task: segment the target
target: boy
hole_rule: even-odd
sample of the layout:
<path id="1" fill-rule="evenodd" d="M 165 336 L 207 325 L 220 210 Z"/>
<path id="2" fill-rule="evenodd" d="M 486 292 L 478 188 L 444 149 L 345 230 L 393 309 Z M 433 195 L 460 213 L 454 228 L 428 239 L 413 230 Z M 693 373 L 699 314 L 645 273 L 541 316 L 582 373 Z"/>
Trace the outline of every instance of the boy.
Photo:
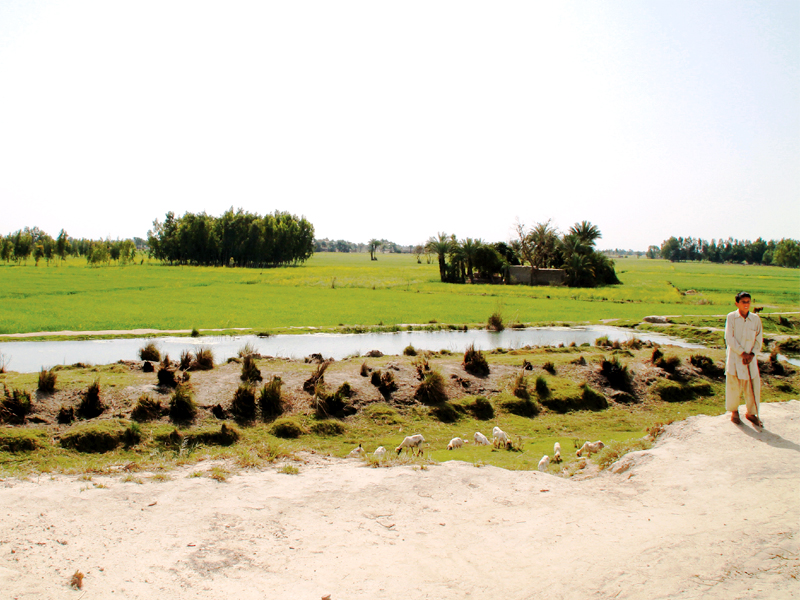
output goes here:
<path id="1" fill-rule="evenodd" d="M 756 357 L 762 346 L 763 338 L 762 324 L 758 315 L 750 312 L 751 296 L 746 292 L 739 292 L 735 297 L 736 310 L 728 314 L 726 319 L 725 338 L 727 347 L 726 366 L 726 410 L 731 412 L 731 421 L 736 424 L 741 424 L 738 409 L 740 398 L 744 395 L 746 407 L 746 418 L 759 428 L 763 426 L 758 416 L 760 397 L 760 378 Z"/>

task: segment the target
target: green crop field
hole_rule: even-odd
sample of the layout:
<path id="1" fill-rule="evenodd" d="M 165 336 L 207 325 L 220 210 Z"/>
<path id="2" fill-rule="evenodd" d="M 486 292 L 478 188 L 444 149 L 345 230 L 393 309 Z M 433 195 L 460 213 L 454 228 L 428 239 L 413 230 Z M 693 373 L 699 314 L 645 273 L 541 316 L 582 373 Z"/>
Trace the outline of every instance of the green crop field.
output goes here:
<path id="1" fill-rule="evenodd" d="M 724 314 L 732 309 L 732 293 L 743 288 L 753 293 L 755 305 L 764 306 L 764 313 L 800 311 L 800 271 L 775 267 L 689 263 L 673 264 L 663 260 L 617 259 L 616 268 L 623 285 L 591 289 L 489 285 L 442 284 L 439 280 L 436 262 L 418 264 L 412 255 L 382 255 L 374 262 L 365 254 L 321 253 L 301 266 L 272 269 L 251 269 L 165 266 L 153 261 L 138 265 L 90 267 L 81 259 L 70 259 L 62 266 L 0 264 L 0 334 L 68 330 L 186 329 L 239 328 L 274 332 L 297 328 L 364 328 L 402 324 L 482 324 L 496 310 L 507 323 L 598 322 L 605 319 L 638 320 L 647 315 L 673 315 L 699 317 Z"/>

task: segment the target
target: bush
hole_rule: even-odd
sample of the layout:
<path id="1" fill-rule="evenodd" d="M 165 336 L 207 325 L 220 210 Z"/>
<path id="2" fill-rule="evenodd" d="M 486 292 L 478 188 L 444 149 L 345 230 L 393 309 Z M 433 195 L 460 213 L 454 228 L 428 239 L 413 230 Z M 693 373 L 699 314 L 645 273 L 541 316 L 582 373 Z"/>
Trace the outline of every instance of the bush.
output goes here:
<path id="1" fill-rule="evenodd" d="M 310 429 L 314 434 L 326 437 L 341 435 L 345 433 L 346 427 L 339 421 L 326 420 L 322 421 L 318 421 L 312 424 Z"/>
<path id="2" fill-rule="evenodd" d="M 545 377 L 541 376 L 537 376 L 535 383 L 535 389 L 536 393 L 539 398 L 547 398 L 550 394 L 550 390 L 547 383 Z"/>
<path id="3" fill-rule="evenodd" d="M 371 370 L 372 369 L 369 368 L 365 360 L 362 364 L 360 370 L 360 374 L 362 377 L 366 377 L 370 374 Z"/>
<path id="4" fill-rule="evenodd" d="M 489 375 L 490 369 L 485 357 L 481 351 L 475 349 L 473 344 L 468 347 L 464 353 L 463 368 L 468 372 L 479 377 L 484 377 Z"/>
<path id="5" fill-rule="evenodd" d="M 414 397 L 423 404 L 430 405 L 434 405 L 447 401 L 447 392 L 444 378 L 438 370 L 432 370 L 427 372 L 415 391 Z"/>
<path id="6" fill-rule="evenodd" d="M 193 328 L 191 331 L 191 337 L 199 337 L 200 335 L 200 334 L 197 328 Z"/>
<path id="7" fill-rule="evenodd" d="M 273 376 L 271 380 L 263 386 L 260 392 L 258 401 L 262 417 L 264 420 L 275 417 L 283 413 L 284 410 L 281 389 L 282 385 L 282 379 L 278 376 Z"/>
<path id="8" fill-rule="evenodd" d="M 427 354 L 423 354 L 418 357 L 413 361 L 413 365 L 416 371 L 417 377 L 420 380 L 422 380 L 427 372 L 431 370 Z"/>
<path id="9" fill-rule="evenodd" d="M 502 316 L 499 312 L 495 312 L 487 319 L 487 329 L 499 332 L 504 330 L 505 328 L 503 321 Z"/>
<path id="10" fill-rule="evenodd" d="M 254 346 L 249 341 L 245 345 L 240 348 L 237 353 L 238 357 L 243 358 L 250 356 L 252 356 L 256 354 Z"/>
<path id="11" fill-rule="evenodd" d="M 95 418 L 104 412 L 106 408 L 100 397 L 100 387 L 99 380 L 95 380 L 86 390 L 80 403 L 77 410 L 78 415 L 86 419 Z"/>
<path id="12" fill-rule="evenodd" d="M 60 442 L 62 447 L 86 453 L 101 453 L 113 450 L 119 446 L 125 435 L 126 428 L 120 421 L 106 421 L 97 423 L 75 425 L 62 435 Z"/>
<path id="13" fill-rule="evenodd" d="M 462 401 L 461 406 L 476 419 L 481 420 L 488 420 L 494 418 L 495 412 L 493 407 L 489 400 L 482 396 L 477 396 L 471 401 Z"/>
<path id="14" fill-rule="evenodd" d="M 408 345 L 403 351 L 403 355 L 408 356 L 416 356 L 417 352 L 413 345 Z"/>
<path id="15" fill-rule="evenodd" d="M 191 366 L 191 370 L 212 370 L 214 367 L 214 358 L 211 349 L 205 348 L 195 348 L 195 358 Z"/>
<path id="16" fill-rule="evenodd" d="M 197 407 L 190 388 L 184 385 L 179 385 L 171 396 L 169 406 L 169 415 L 171 420 L 175 422 L 187 422 L 191 421 L 195 418 L 197 411 Z"/>
<path id="17" fill-rule="evenodd" d="M 271 433 L 276 437 L 293 439 L 299 437 L 305 433 L 305 431 L 301 425 L 291 418 L 280 418 L 274 422 L 271 429 Z"/>
<path id="18" fill-rule="evenodd" d="M 139 355 L 141 360 L 148 361 L 159 362 L 161 359 L 160 351 L 154 342 L 149 342 L 139 350 Z"/>
<path id="19" fill-rule="evenodd" d="M 38 391 L 49 394 L 55 391 L 57 377 L 54 371 L 42 368 L 39 373 L 38 380 Z"/>
<path id="20" fill-rule="evenodd" d="M 232 400 L 230 412 L 237 421 L 244 422 L 250 422 L 255 420 L 256 410 L 256 405 L 255 392 L 250 386 L 244 385 L 240 385 L 235 392 Z"/>
<path id="21" fill-rule="evenodd" d="M 12 429 L 0 429 L 0 451 L 12 453 L 25 452 L 30 452 L 45 446 L 47 442 L 45 432 L 27 429 Z"/>
<path id="22" fill-rule="evenodd" d="M 0 423 L 19 424 L 23 423 L 26 415 L 30 413 L 32 409 L 31 393 L 23 390 L 16 389 L 10 390 L 4 383 L 4 396 L 0 405 Z"/>
<path id="23" fill-rule="evenodd" d="M 618 390 L 629 391 L 631 386 L 631 376 L 626 365 L 622 365 L 616 356 L 610 360 L 604 359 L 601 362 L 601 374 L 606 380 L 610 387 Z"/>
<path id="24" fill-rule="evenodd" d="M 512 393 L 515 397 L 526 400 L 530 398 L 530 394 L 528 388 L 527 378 L 523 370 L 516 375 L 512 385 Z"/>
<path id="25" fill-rule="evenodd" d="M 143 394 L 139 398 L 131 413 L 131 418 L 138 422 L 146 422 L 160 418 L 165 411 L 160 400 L 154 399 L 147 394 Z"/>
<path id="26" fill-rule="evenodd" d="M 607 335 L 606 335 L 596 338 L 595 342 L 595 346 L 600 347 L 610 347 L 611 343 Z"/>
<path id="27" fill-rule="evenodd" d="M 249 353 L 243 357 L 240 379 L 245 382 L 254 383 L 257 381 L 262 381 L 262 375 L 255 362 L 254 358 Z"/>

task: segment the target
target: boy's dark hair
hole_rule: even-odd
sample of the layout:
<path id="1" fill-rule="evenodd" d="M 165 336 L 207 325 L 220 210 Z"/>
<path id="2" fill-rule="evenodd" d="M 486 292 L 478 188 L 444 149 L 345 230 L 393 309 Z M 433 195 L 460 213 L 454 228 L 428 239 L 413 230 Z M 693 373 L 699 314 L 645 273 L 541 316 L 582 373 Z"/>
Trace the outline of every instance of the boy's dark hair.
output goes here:
<path id="1" fill-rule="evenodd" d="M 742 291 L 738 293 L 737 293 L 735 297 L 736 303 L 740 302 L 742 298 L 751 298 L 751 295 L 747 292 Z"/>

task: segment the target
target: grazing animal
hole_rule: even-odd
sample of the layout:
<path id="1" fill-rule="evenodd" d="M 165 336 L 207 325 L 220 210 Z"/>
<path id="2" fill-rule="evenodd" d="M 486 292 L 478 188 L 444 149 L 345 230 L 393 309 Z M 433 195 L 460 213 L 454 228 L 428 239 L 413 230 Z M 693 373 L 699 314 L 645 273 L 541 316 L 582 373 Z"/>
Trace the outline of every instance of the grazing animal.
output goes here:
<path id="1" fill-rule="evenodd" d="M 544 455 L 538 464 L 538 469 L 541 473 L 542 472 L 546 471 L 549 465 L 550 459 L 548 455 Z"/>
<path id="2" fill-rule="evenodd" d="M 385 447 L 381 446 L 380 446 L 374 451 L 373 456 L 379 459 L 383 459 L 386 455 L 386 451 Z"/>
<path id="3" fill-rule="evenodd" d="M 454 437 L 449 443 L 447 447 L 448 450 L 452 450 L 455 448 L 462 448 L 466 441 L 459 437 Z"/>
<path id="4" fill-rule="evenodd" d="M 351 451 L 348 455 L 347 458 L 354 458 L 363 457 L 365 453 L 364 449 L 363 449 L 361 444 L 359 444 L 359 446 Z"/>
<path id="5" fill-rule="evenodd" d="M 561 446 L 559 442 L 555 442 L 554 447 L 554 451 L 553 462 L 558 463 L 562 462 L 561 455 Z"/>
<path id="6" fill-rule="evenodd" d="M 599 451 L 606 446 L 603 442 L 598 440 L 599 441 L 591 442 L 586 441 L 580 449 L 575 453 L 579 458 L 585 454 L 588 458 L 593 453 L 599 452 Z"/>
<path id="7" fill-rule="evenodd" d="M 479 432 L 475 432 L 474 437 L 474 441 L 476 445 L 489 445 L 489 441 L 487 437 L 483 434 Z"/>
<path id="8" fill-rule="evenodd" d="M 406 436 L 399 446 L 395 450 L 398 456 L 404 448 L 408 448 L 413 455 L 418 452 L 419 455 L 422 456 L 422 444 L 426 441 L 421 434 L 415 434 L 411 436 Z"/>
<path id="9" fill-rule="evenodd" d="M 493 443 L 494 447 L 508 447 L 509 443 L 508 435 L 502 430 L 498 427 L 496 425 L 493 429 Z"/>

